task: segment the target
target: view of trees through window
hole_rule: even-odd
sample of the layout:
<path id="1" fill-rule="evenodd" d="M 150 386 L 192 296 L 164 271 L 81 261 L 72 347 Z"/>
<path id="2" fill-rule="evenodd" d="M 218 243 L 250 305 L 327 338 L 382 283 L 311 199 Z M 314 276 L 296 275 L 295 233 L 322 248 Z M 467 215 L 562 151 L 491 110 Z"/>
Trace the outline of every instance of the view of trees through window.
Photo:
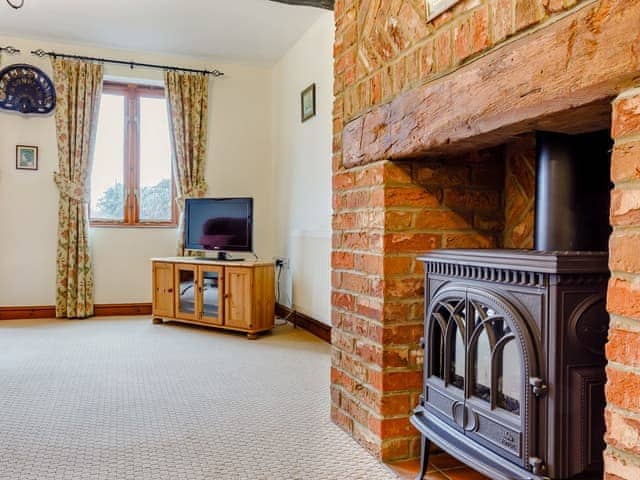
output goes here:
<path id="1" fill-rule="evenodd" d="M 102 97 L 91 181 L 90 215 L 93 224 L 131 225 L 160 224 L 174 225 L 176 221 L 175 212 L 168 116 L 163 89 L 131 85 L 107 84 Z"/>
<path id="2" fill-rule="evenodd" d="M 172 196 L 171 181 L 168 179 L 163 179 L 156 185 L 143 187 L 141 191 L 141 209 L 140 218 L 155 218 L 164 219 L 171 218 L 172 213 L 171 208 Z M 117 183 L 105 190 L 96 201 L 96 208 L 93 216 L 97 218 L 112 218 L 117 219 L 122 217 L 123 208 L 124 188 L 123 183 Z"/>

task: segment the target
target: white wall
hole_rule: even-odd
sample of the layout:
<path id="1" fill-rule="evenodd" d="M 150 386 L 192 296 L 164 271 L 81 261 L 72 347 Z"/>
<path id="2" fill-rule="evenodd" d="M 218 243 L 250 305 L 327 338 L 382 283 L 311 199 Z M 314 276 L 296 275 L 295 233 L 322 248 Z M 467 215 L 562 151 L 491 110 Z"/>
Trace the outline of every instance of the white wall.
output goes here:
<path id="1" fill-rule="evenodd" d="M 136 53 L 102 49 L 87 46 L 58 44 L 0 36 L 0 45 L 11 45 L 21 49 L 23 54 L 16 56 L 2 55 L 0 67 L 14 63 L 30 63 L 51 74 L 49 60 L 29 55 L 29 51 L 38 48 L 62 52 L 184 66 L 221 68 L 226 75 L 219 79 L 212 79 L 210 86 L 210 110 L 207 178 L 210 196 L 254 196 L 255 217 L 254 244 L 258 256 L 271 259 L 275 253 L 274 243 L 273 184 L 271 154 L 271 70 L 267 68 L 213 63 L 203 59 Z M 58 193 L 51 176 L 57 167 L 55 126 L 53 117 L 27 117 L 0 111 L 0 305 L 50 305 L 55 303 L 55 264 Z M 96 303 L 150 302 L 151 282 L 149 257 L 175 255 L 176 229 L 131 229 L 91 228 L 91 235 L 95 273 Z M 39 172 L 15 170 L 15 148 L 17 144 L 36 145 L 40 147 Z M 129 78 L 159 82 L 163 79 L 160 71 L 105 65 L 106 77 Z"/>
<path id="2" fill-rule="evenodd" d="M 297 310 L 326 323 L 330 323 L 331 197 L 332 110 L 333 106 L 333 48 L 334 28 L 332 12 L 326 12 L 306 33 L 299 41 L 274 67 L 272 80 L 273 116 L 273 151 L 276 216 L 276 248 L 278 255 L 289 258 L 290 268 L 282 282 L 281 303 L 291 305 Z M 300 119 L 300 92 L 312 83 L 316 83 L 317 115 L 304 123 Z"/>

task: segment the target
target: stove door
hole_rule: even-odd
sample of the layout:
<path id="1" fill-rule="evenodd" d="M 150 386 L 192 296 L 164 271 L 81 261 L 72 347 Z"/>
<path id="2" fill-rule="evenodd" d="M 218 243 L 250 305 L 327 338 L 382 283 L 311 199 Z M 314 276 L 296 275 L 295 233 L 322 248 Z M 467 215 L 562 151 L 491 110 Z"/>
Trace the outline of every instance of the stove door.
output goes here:
<path id="1" fill-rule="evenodd" d="M 430 304 L 425 323 L 425 337 L 428 343 L 426 348 L 425 377 L 424 393 L 425 397 L 425 408 L 458 431 L 463 432 L 466 421 L 465 398 L 466 356 L 466 291 L 454 289 L 438 295 Z"/>
<path id="2" fill-rule="evenodd" d="M 530 386 L 530 378 L 537 376 L 537 364 L 530 333 L 525 320 L 516 307 L 503 298 L 499 293 L 481 289 L 467 288 L 467 360 L 467 379 L 465 408 L 468 419 L 463 428 L 469 437 L 507 459 L 524 467 L 529 468 L 529 458 L 537 456 L 531 450 L 534 446 L 532 435 L 534 435 L 533 420 L 536 416 L 535 405 Z"/>

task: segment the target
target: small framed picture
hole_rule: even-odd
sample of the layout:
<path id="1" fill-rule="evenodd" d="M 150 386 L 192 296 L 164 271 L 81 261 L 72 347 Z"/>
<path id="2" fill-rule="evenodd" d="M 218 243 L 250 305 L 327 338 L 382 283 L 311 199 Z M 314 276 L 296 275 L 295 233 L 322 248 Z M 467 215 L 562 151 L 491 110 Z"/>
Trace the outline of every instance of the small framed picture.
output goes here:
<path id="1" fill-rule="evenodd" d="M 34 146 L 16 145 L 16 169 L 27 170 L 38 170 L 38 147 Z"/>
<path id="2" fill-rule="evenodd" d="M 448 10 L 456 4 L 462 0 L 426 0 L 428 13 L 427 21 L 431 21 Z"/>
<path id="3" fill-rule="evenodd" d="M 314 83 L 301 92 L 301 118 L 302 122 L 304 122 L 312 117 L 316 115 L 316 87 Z"/>

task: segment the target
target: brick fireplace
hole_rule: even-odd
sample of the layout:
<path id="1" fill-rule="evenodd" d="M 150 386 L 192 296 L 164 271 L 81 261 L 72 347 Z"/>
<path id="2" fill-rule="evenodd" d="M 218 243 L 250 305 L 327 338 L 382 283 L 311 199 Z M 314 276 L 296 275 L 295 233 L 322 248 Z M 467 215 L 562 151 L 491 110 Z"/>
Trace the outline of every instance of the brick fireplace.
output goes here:
<path id="1" fill-rule="evenodd" d="M 337 0 L 336 7 L 333 209 L 332 301 L 333 307 L 332 418 L 371 452 L 387 461 L 417 456 L 420 438 L 408 421 L 422 388 L 423 276 L 418 254 L 437 248 L 531 248 L 533 244 L 535 129 L 575 134 L 610 127 L 615 143 L 612 160 L 611 218 L 609 308 L 611 319 L 608 347 L 607 425 L 605 461 L 608 479 L 640 477 L 640 275 L 637 252 L 640 241 L 640 43 L 640 2 L 631 1 L 467 0 L 428 23 L 423 1 Z"/>

